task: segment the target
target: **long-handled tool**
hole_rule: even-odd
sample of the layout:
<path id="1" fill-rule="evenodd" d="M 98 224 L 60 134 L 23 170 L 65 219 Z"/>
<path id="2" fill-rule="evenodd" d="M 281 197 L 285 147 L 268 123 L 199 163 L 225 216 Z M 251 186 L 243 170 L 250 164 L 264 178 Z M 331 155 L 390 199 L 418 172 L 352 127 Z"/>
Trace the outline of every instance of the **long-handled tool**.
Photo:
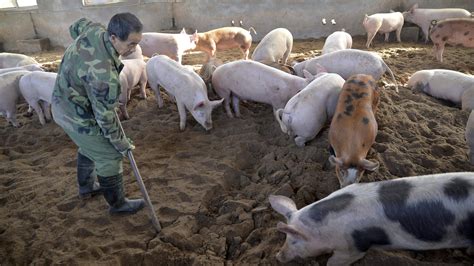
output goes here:
<path id="1" fill-rule="evenodd" d="M 143 197 L 150 211 L 151 220 L 154 227 L 158 234 L 161 230 L 161 227 L 158 219 L 156 215 L 155 211 L 148 194 L 142 178 L 139 171 L 132 152 L 131 150 L 128 150 L 127 154 L 134 173 L 136 177 L 138 183 Z M 116 112 L 115 113 L 117 121 L 124 136 L 125 137 L 126 136 L 124 130 L 122 126 L 119 118 Z"/>

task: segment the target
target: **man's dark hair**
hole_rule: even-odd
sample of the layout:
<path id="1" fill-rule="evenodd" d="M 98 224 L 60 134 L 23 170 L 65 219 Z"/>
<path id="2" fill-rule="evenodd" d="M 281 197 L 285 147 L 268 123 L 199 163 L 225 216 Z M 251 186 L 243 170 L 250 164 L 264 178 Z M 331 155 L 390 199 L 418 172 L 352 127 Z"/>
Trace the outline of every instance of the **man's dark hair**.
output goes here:
<path id="1" fill-rule="evenodd" d="M 143 26 L 139 19 L 131 13 L 127 12 L 125 13 L 120 13 L 116 14 L 110 19 L 107 30 L 110 35 L 114 35 L 118 37 L 122 41 L 126 41 L 130 33 L 135 32 L 142 32 Z"/>

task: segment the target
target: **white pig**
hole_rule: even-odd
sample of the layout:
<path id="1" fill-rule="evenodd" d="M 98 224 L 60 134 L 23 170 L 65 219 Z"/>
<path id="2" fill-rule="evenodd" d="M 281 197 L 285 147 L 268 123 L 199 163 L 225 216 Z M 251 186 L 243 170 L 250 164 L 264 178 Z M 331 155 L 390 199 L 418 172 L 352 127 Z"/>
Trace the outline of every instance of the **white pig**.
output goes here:
<path id="1" fill-rule="evenodd" d="M 313 81 L 289 100 L 284 109 L 278 109 L 275 115 L 283 132 L 293 137 L 297 146 L 304 147 L 306 142 L 314 138 L 319 132 L 326 122 L 332 118 L 336 107 L 341 89 L 344 84 L 344 79 L 337 74 L 331 73 L 321 73 Z"/>
<path id="2" fill-rule="evenodd" d="M 467 143 L 468 149 L 468 154 L 469 160 L 471 164 L 474 164 L 474 110 L 472 110 L 469 116 L 468 121 L 466 125 L 465 132 L 465 138 Z"/>
<path id="3" fill-rule="evenodd" d="M 148 57 L 152 57 L 156 53 L 161 55 L 165 55 L 178 62 L 181 64 L 182 60 L 182 56 L 185 51 L 191 50 L 196 47 L 197 33 L 190 35 L 186 34 L 184 27 L 179 34 L 158 33 L 152 32 L 146 32 L 142 34 L 142 39 L 139 44 L 141 47 L 143 54 Z"/>
<path id="4" fill-rule="evenodd" d="M 397 42 L 401 42 L 400 34 L 404 23 L 404 18 L 401 12 L 393 12 L 389 13 L 379 13 L 368 16 L 366 13 L 363 23 L 363 25 L 367 33 L 367 41 L 366 46 L 368 49 L 370 45 L 377 32 L 385 34 L 385 42 L 387 42 L 389 37 L 390 32 L 396 31 Z"/>
<path id="5" fill-rule="evenodd" d="M 350 34 L 348 34 L 344 29 L 341 31 L 336 31 L 329 35 L 326 39 L 322 50 L 322 54 L 326 54 L 332 52 L 345 49 L 350 49 L 352 46 L 352 38 Z"/>
<path id="6" fill-rule="evenodd" d="M 473 100 L 474 102 L 472 90 L 474 90 L 474 76 L 451 70 L 441 69 L 433 69 L 429 70 L 423 70 L 415 72 L 409 79 L 406 86 L 413 89 L 420 90 L 433 97 L 450 101 L 461 106 L 463 110 L 470 110 L 474 109 Z"/>
<path id="7" fill-rule="evenodd" d="M 436 249 L 474 247 L 474 172 L 457 172 L 400 178 L 387 181 L 353 184 L 341 189 L 318 201 L 298 210 L 295 203 L 287 197 L 270 195 L 269 200 L 272 208 L 286 218 L 287 223 L 279 222 L 276 229 L 286 234 L 286 242 L 276 256 L 279 261 L 287 262 L 298 257 L 303 258 L 317 256 L 328 253 L 332 253 L 327 263 L 328 266 L 350 265 L 363 257 L 370 248 L 387 249 L 429 250 Z"/>
<path id="8" fill-rule="evenodd" d="M 397 93 L 398 91 L 398 87 L 393 73 L 383 60 L 377 53 L 353 49 L 345 49 L 323 55 L 298 63 L 293 66 L 298 76 L 303 77 L 303 69 L 314 75 L 318 74 L 318 70 L 321 66 L 329 73 L 338 73 L 342 78 L 346 79 L 355 74 L 363 74 L 370 75 L 377 81 L 387 70 L 392 77 Z"/>
<path id="9" fill-rule="evenodd" d="M 211 115 L 213 108 L 221 104 L 223 100 L 209 101 L 206 86 L 202 78 L 191 69 L 180 64 L 163 55 L 153 56 L 148 62 L 146 66 L 148 81 L 155 94 L 160 109 L 163 104 L 159 90 L 160 84 L 169 94 L 175 98 L 180 117 L 180 129 L 184 131 L 186 120 L 186 109 L 188 109 L 197 122 L 203 126 L 207 130 L 212 129 L 212 120 Z"/>
<path id="10" fill-rule="evenodd" d="M 140 84 L 140 92 L 142 99 L 146 99 L 146 86 L 147 82 L 146 67 L 146 63 L 141 59 L 127 59 L 122 61 L 124 66 L 119 76 L 121 88 L 121 93 L 119 98 L 120 108 L 122 114 L 125 119 L 130 119 L 129 115 L 127 111 L 127 103 L 130 99 L 131 91 L 137 84 Z"/>
<path id="11" fill-rule="evenodd" d="M 453 45 L 461 45 L 465 47 L 469 47 L 474 48 L 474 19 L 462 18 L 456 19 L 450 19 L 442 20 L 437 22 L 433 22 L 434 25 L 430 32 L 430 37 L 434 45 L 433 50 L 436 57 L 440 62 L 443 62 L 443 54 L 444 48 L 446 43 Z"/>
<path id="12" fill-rule="evenodd" d="M 17 67 L 21 66 L 34 64 L 38 64 L 38 63 L 34 58 L 21 54 L 10 53 L 2 52 L 4 53 L 0 53 L 0 69 L 5 68 Z"/>
<path id="13" fill-rule="evenodd" d="M 430 25 L 433 20 L 437 20 L 437 21 L 449 18 L 467 18 L 471 17 L 471 13 L 465 9 L 455 8 L 429 9 L 418 8 L 418 4 L 416 4 L 407 11 L 403 12 L 404 20 L 408 22 L 414 23 L 420 27 L 424 35 L 425 39 L 425 43 L 427 43 L 429 38 L 429 31 Z"/>
<path id="14" fill-rule="evenodd" d="M 22 70 L 31 71 L 44 71 L 40 64 L 32 64 L 28 65 L 25 65 L 17 67 L 13 67 L 0 69 L 0 74 L 8 73 L 9 72 Z"/>
<path id="15" fill-rule="evenodd" d="M 212 77 L 212 85 L 218 95 L 224 99 L 224 104 L 228 117 L 233 117 L 230 107 L 230 97 L 232 97 L 233 108 L 236 116 L 240 118 L 239 100 L 249 100 L 272 105 L 274 110 L 284 107 L 288 100 L 301 90 L 314 79 L 314 76 L 305 71 L 307 78 L 303 78 L 289 74 L 255 61 L 247 60 L 240 60 L 224 64 L 218 67 L 215 71 Z"/>
<path id="16" fill-rule="evenodd" d="M 23 71 L 16 71 L 5 73 L 0 75 L 0 113 L 6 117 L 7 121 L 11 123 L 15 127 L 20 127 L 20 123 L 16 121 L 16 104 L 18 100 L 20 95 L 19 82 L 22 76 L 34 72 L 27 71 L 21 70 Z"/>
<path id="17" fill-rule="evenodd" d="M 21 77 L 19 84 L 20 91 L 23 96 L 30 106 L 30 108 L 34 109 L 38 115 L 41 124 L 44 126 L 46 122 L 51 120 L 50 106 L 52 99 L 52 94 L 54 87 L 57 75 L 56 73 L 46 72 L 31 72 Z"/>
<path id="18" fill-rule="evenodd" d="M 252 55 L 252 60 L 260 62 L 265 64 L 274 63 L 286 64 L 289 56 L 291 52 L 293 44 L 293 37 L 290 31 L 285 28 L 278 28 L 269 32 L 259 43 L 255 49 Z"/>

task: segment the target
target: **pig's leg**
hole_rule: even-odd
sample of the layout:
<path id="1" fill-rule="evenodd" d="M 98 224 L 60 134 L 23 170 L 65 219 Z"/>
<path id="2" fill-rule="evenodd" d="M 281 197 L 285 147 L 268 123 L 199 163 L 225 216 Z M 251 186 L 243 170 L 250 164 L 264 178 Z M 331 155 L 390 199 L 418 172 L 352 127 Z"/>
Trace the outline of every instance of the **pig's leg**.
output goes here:
<path id="1" fill-rule="evenodd" d="M 442 57 L 444 49 L 445 43 L 440 43 L 442 44 L 434 44 L 433 48 L 435 55 L 438 61 L 443 62 L 443 58 Z"/>
<path id="2" fill-rule="evenodd" d="M 369 48 L 372 41 L 376 34 L 376 30 L 375 32 L 368 32 L 366 47 Z"/>
<path id="3" fill-rule="evenodd" d="M 396 34 L 397 42 L 401 42 L 401 36 L 400 38 L 401 34 L 402 27 L 400 27 L 396 30 Z"/>
<path id="4" fill-rule="evenodd" d="M 31 105 L 34 110 L 35 110 L 38 115 L 38 117 L 40 121 L 41 125 L 45 125 L 45 121 L 43 112 L 39 104 L 37 103 L 39 102 L 33 102 L 29 105 Z"/>
<path id="5" fill-rule="evenodd" d="M 159 85 L 157 83 L 151 82 L 149 84 L 153 91 L 154 91 L 156 100 L 157 100 L 158 106 L 160 108 L 164 107 L 163 106 L 163 99 L 162 99 L 160 94 Z"/>
<path id="6" fill-rule="evenodd" d="M 182 132 L 185 128 L 186 122 L 186 112 L 185 105 L 178 100 L 176 101 L 180 118 L 180 129 Z"/>
<path id="7" fill-rule="evenodd" d="M 390 33 L 388 32 L 383 35 L 385 35 L 384 42 L 388 42 L 389 36 Z"/>
<path id="8" fill-rule="evenodd" d="M 243 58 L 243 59 L 248 60 L 249 50 L 248 48 L 243 48 L 242 51 L 244 57 Z"/>
<path id="9" fill-rule="evenodd" d="M 236 117 L 240 118 L 241 117 L 239 105 L 239 101 L 240 101 L 238 97 L 236 95 L 232 95 L 232 99 L 233 109 Z"/>
<path id="10" fill-rule="evenodd" d="M 51 121 L 52 118 L 50 109 L 50 105 L 49 103 L 45 101 L 41 101 L 41 105 L 46 121 L 47 122 Z"/>
<path id="11" fill-rule="evenodd" d="M 425 40 L 425 44 L 428 43 L 429 39 L 429 35 L 428 28 L 429 30 L 429 25 L 425 25 L 427 26 L 423 25 L 425 26 L 421 27 L 422 31 L 424 35 Z"/>
<path id="12" fill-rule="evenodd" d="M 365 254 L 365 252 L 348 251 L 346 250 L 343 251 L 339 250 L 335 250 L 332 255 L 329 259 L 327 263 L 327 266 L 349 265 L 363 257 Z"/>
<path id="13" fill-rule="evenodd" d="M 122 114 L 124 120 L 126 120 L 130 119 L 129 115 L 127 111 L 127 102 L 123 102 L 125 103 L 120 103 L 119 107 Z"/>
<path id="14" fill-rule="evenodd" d="M 26 114 L 23 116 L 28 117 L 34 116 L 33 115 L 33 109 L 30 104 L 29 106 L 28 104 L 28 109 Z"/>
<path id="15" fill-rule="evenodd" d="M 139 85 L 140 83 L 140 92 L 142 100 L 147 98 L 146 93 L 147 75 L 145 70 L 143 70 L 141 75 Z"/>

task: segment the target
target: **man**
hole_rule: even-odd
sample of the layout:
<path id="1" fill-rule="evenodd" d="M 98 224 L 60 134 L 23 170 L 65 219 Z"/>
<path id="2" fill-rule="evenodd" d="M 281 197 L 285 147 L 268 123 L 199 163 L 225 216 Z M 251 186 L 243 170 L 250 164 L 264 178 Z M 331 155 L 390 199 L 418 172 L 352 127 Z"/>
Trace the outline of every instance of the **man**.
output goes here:
<path id="1" fill-rule="evenodd" d="M 124 195 L 122 176 L 122 157 L 135 147 L 124 135 L 120 128 L 115 111 L 121 90 L 119 80 L 119 74 L 123 67 L 119 57 L 131 54 L 142 37 L 142 24 L 137 17 L 130 13 L 120 13 L 113 16 L 109 22 L 107 30 L 101 25 L 84 18 L 79 20 L 70 26 L 69 31 L 74 41 L 65 51 L 59 70 L 53 93 L 52 104 L 52 112 L 55 122 L 62 127 L 79 148 L 77 155 L 77 177 L 80 197 L 86 197 L 102 193 L 110 207 L 109 213 L 134 213 L 144 207 L 144 199 L 128 200 Z M 96 175 L 99 182 L 94 181 Z"/>

